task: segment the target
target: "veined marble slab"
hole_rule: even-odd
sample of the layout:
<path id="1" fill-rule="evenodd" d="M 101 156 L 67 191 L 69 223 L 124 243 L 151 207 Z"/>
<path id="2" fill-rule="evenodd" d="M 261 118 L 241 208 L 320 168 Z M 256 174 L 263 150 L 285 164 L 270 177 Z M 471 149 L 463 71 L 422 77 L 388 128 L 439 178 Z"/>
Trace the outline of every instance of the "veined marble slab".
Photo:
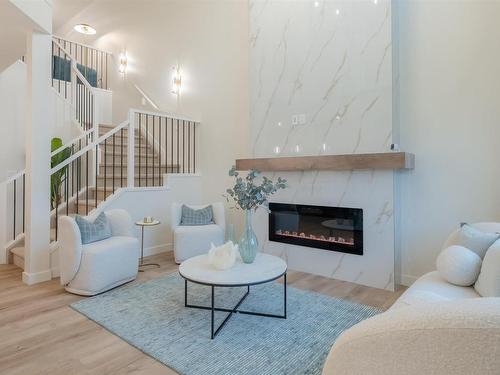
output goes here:
<path id="1" fill-rule="evenodd" d="M 250 5 L 250 52 L 252 151 L 253 157 L 289 156 L 376 152 L 388 152 L 392 139 L 392 61 L 391 2 L 386 0 L 330 1 L 261 1 L 251 0 Z M 255 218 L 256 231 L 264 251 L 284 257 L 291 268 L 380 288 L 394 289 L 395 234 L 394 229 L 394 171 L 308 171 L 282 173 L 278 174 L 289 180 L 290 188 L 273 197 L 275 202 L 326 205 L 362 208 L 364 212 L 364 255 L 360 256 L 271 242 L 267 240 L 267 222 L 262 211 Z M 305 125 L 292 125 L 292 116 L 305 114 Z"/>

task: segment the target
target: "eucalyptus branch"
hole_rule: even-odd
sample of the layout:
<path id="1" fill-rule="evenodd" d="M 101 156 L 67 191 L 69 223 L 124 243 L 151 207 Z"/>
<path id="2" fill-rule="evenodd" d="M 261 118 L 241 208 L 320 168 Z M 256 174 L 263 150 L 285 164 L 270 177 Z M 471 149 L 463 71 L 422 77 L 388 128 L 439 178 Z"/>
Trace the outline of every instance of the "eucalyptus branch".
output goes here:
<path id="1" fill-rule="evenodd" d="M 229 171 L 229 176 L 234 177 L 235 183 L 233 187 L 226 190 L 226 194 L 223 195 L 228 202 L 234 201 L 236 208 L 247 210 L 255 210 L 261 206 L 267 207 L 268 203 L 268 198 L 279 190 L 287 188 L 287 181 L 279 176 L 276 183 L 263 175 L 260 185 L 255 183 L 255 179 L 259 176 L 261 172 L 253 169 L 249 171 L 246 177 L 241 177 L 235 166 L 233 166 Z"/>

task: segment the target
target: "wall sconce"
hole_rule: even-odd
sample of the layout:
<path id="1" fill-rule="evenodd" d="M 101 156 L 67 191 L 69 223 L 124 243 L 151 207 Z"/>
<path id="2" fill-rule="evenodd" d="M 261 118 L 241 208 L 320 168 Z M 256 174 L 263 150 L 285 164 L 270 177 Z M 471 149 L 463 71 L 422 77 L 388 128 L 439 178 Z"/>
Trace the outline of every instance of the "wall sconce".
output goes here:
<path id="1" fill-rule="evenodd" d="M 124 74 L 126 74 L 127 70 L 127 64 L 128 64 L 126 52 L 122 52 L 119 56 L 119 73 Z"/>
<path id="2" fill-rule="evenodd" d="M 181 77 L 178 65 L 177 67 L 173 67 L 172 89 L 172 93 L 178 95 L 179 95 L 181 86 Z"/>

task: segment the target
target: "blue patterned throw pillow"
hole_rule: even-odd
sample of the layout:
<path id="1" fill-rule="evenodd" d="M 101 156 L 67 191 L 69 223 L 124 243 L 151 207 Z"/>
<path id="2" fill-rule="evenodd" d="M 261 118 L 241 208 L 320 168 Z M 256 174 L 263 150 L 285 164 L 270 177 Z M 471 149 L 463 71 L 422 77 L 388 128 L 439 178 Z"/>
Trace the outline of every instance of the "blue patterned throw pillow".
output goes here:
<path id="1" fill-rule="evenodd" d="M 198 225 L 206 225 L 214 223 L 213 218 L 213 210 L 211 205 L 208 206 L 201 209 L 194 209 L 187 206 L 183 204 L 182 209 L 181 225 L 189 226 Z"/>
<path id="2" fill-rule="evenodd" d="M 81 232 L 81 236 L 82 244 L 86 244 L 106 239 L 111 237 L 111 227 L 107 217 L 104 212 L 101 212 L 96 219 L 92 222 L 79 215 L 75 215 L 75 220 Z"/>

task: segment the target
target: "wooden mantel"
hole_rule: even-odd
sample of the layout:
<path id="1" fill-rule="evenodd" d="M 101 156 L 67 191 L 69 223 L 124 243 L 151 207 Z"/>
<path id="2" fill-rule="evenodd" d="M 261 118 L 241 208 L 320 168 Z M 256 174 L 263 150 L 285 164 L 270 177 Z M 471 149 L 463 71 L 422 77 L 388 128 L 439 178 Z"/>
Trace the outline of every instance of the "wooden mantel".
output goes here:
<path id="1" fill-rule="evenodd" d="M 414 154 L 403 152 L 388 152 L 384 153 L 377 153 L 355 154 L 332 155 L 310 156 L 282 157 L 268 158 L 236 159 L 236 170 L 245 170 L 254 169 L 262 171 L 292 171 L 315 170 L 348 170 L 371 169 L 391 169 L 395 170 L 402 169 L 414 169 Z"/>

